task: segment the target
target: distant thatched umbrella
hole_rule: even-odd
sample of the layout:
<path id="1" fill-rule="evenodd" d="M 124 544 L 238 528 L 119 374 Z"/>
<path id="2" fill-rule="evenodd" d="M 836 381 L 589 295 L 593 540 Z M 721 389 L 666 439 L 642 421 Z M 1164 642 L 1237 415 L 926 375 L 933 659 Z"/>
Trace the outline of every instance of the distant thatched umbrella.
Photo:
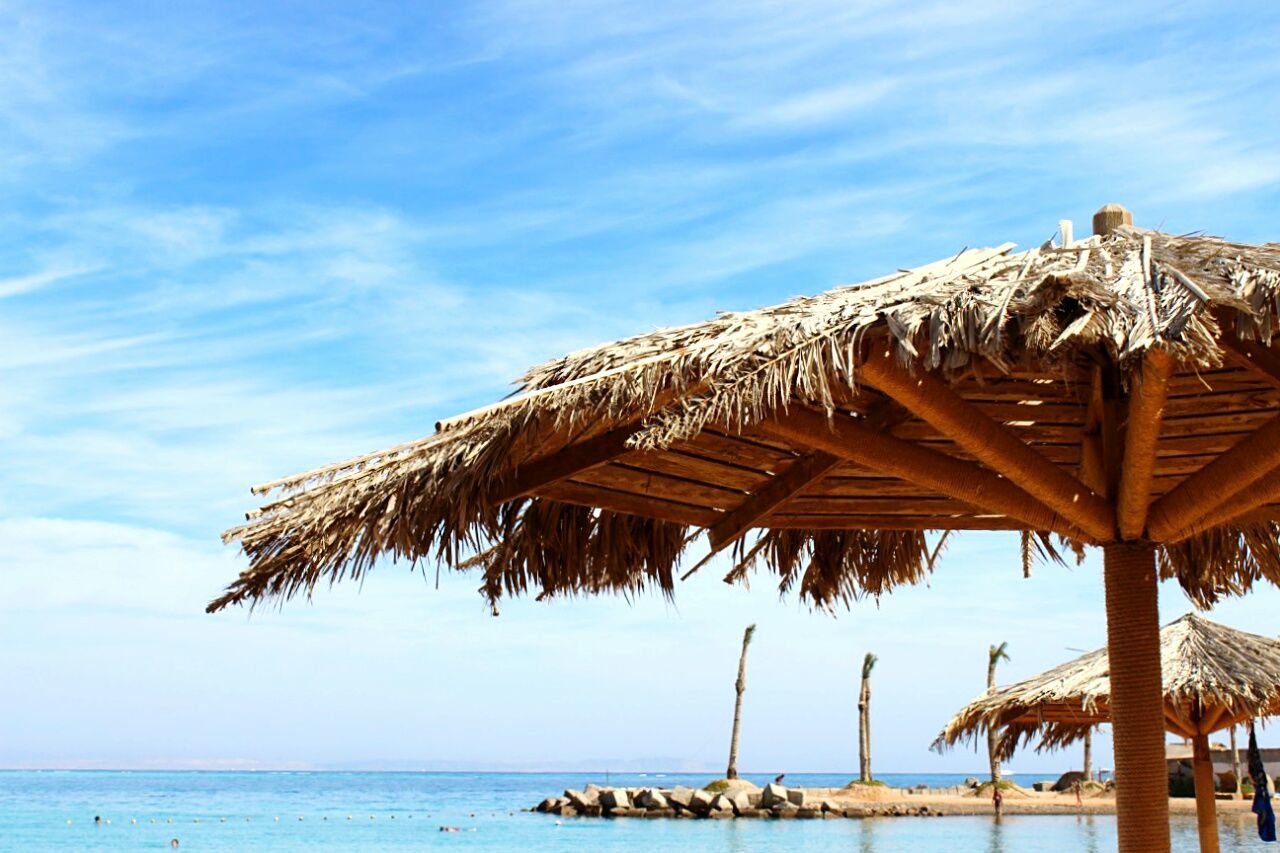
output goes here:
<path id="1" fill-rule="evenodd" d="M 1207 735 L 1251 718 L 1280 713 L 1280 641 L 1223 626 L 1191 613 L 1165 626 L 1159 633 L 1166 730 L 1192 740 L 1198 816 L 1202 851 L 1218 850 L 1213 773 Z M 1021 682 L 982 695 L 955 715 L 934 744 L 941 749 L 993 730 L 1000 731 L 999 753 L 1007 758 L 1019 744 L 1040 737 L 1040 748 L 1062 747 L 1084 737 L 1093 726 L 1111 721 L 1109 655 L 1104 647 Z"/>
<path id="2" fill-rule="evenodd" d="M 383 555 L 479 570 L 485 595 L 633 592 L 655 587 L 669 595 L 690 534 L 705 529 L 713 550 L 734 549 L 733 581 L 762 566 L 819 607 L 922 580 L 932 563 L 924 530 L 1020 530 L 1051 550 L 1054 534 L 1069 547 L 1103 546 L 1112 663 L 1120 846 L 1125 850 L 1168 849 L 1158 645 L 1157 576 L 1174 577 L 1200 603 L 1280 576 L 1274 502 L 1280 499 L 1280 477 L 1263 478 L 1280 464 L 1280 357 L 1271 347 L 1280 290 L 1280 249 L 1134 229 L 1125 210 L 1109 205 L 1094 216 L 1096 236 L 1076 242 L 1064 226 L 1062 244 L 1014 254 L 1009 243 L 820 295 L 584 350 L 532 369 L 512 399 L 441 423 L 428 438 L 260 486 L 277 496 L 226 538 L 240 541 L 252 563 L 210 608 L 310 592 L 317 583 L 360 577 Z"/>

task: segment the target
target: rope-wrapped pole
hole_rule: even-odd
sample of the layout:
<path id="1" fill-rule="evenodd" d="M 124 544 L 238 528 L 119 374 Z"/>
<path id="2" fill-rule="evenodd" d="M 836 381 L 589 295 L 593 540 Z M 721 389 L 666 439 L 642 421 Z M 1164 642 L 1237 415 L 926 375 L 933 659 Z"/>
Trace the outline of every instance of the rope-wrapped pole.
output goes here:
<path id="1" fill-rule="evenodd" d="M 1120 853 L 1169 853 L 1170 833 L 1159 635 L 1158 596 L 1154 546 L 1146 542 L 1115 543 L 1104 546 L 1104 569 L 1111 696 L 1110 701 L 1115 756 L 1118 846 Z"/>
<path id="2" fill-rule="evenodd" d="M 1199 733 L 1193 739 L 1193 764 L 1197 818 L 1200 853 L 1219 853 L 1219 843 L 1216 810 L 1215 781 L 1209 744 L 1207 734 Z"/>

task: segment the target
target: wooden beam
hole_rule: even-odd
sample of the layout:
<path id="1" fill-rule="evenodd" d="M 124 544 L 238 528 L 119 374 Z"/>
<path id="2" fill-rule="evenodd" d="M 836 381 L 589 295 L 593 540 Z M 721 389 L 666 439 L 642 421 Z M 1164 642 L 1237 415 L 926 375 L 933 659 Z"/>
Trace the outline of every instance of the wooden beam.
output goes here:
<path id="1" fill-rule="evenodd" d="M 1103 437 L 1106 426 L 1104 422 L 1104 411 L 1111 411 L 1106 406 L 1103 394 L 1101 369 L 1095 367 L 1090 387 L 1090 393 L 1082 433 L 1080 472 L 1079 476 L 1082 482 L 1100 496 L 1108 497 L 1107 469 Z"/>
<path id="2" fill-rule="evenodd" d="M 516 471 L 511 483 L 494 502 L 499 504 L 528 495 L 538 489 L 565 479 L 575 474 L 608 462 L 624 455 L 632 449 L 625 442 L 639 430 L 639 424 L 630 424 L 606 432 L 585 441 L 570 445 L 554 453 L 521 465 Z"/>
<path id="3" fill-rule="evenodd" d="M 1276 512 L 1258 512 L 1269 504 L 1280 502 L 1280 478 L 1273 472 L 1272 476 L 1266 478 L 1258 487 L 1238 494 L 1215 508 L 1178 533 L 1172 541 L 1179 542 L 1221 525 L 1259 520 L 1270 520 Z"/>
<path id="4" fill-rule="evenodd" d="M 1219 341 L 1233 361 L 1247 368 L 1256 375 L 1280 389 L 1280 356 L 1271 348 L 1256 342 L 1241 340 L 1230 334 L 1224 334 Z"/>
<path id="5" fill-rule="evenodd" d="M 934 374 L 922 371 L 914 375 L 897 364 L 891 351 L 880 347 L 861 366 L 860 375 L 867 382 L 889 396 L 1027 493 L 1097 541 L 1107 541 L 1114 537 L 1115 517 L 1110 504 L 1064 470 L 1046 459 L 1024 443 L 1005 427 L 965 400 Z"/>
<path id="6" fill-rule="evenodd" d="M 1213 705 L 1209 710 L 1202 712 L 1197 722 L 1198 729 L 1200 734 L 1207 735 L 1220 728 L 1223 720 L 1229 716 L 1229 709 L 1224 705 Z"/>
<path id="7" fill-rule="evenodd" d="M 843 462 L 842 458 L 823 452 L 814 452 L 799 458 L 782 473 L 773 478 L 736 508 L 725 514 L 709 531 L 709 540 L 712 554 L 721 551 L 779 506 L 811 484 L 827 475 L 831 470 Z"/>
<path id="8" fill-rule="evenodd" d="M 774 437 L 815 450 L 820 450 L 878 471 L 907 480 L 990 512 L 1016 519 L 1031 529 L 1053 531 L 1075 538 L 1082 538 L 1082 534 L 1069 520 L 1057 514 L 1011 482 L 977 465 L 868 428 L 851 417 L 838 415 L 831 418 L 810 409 L 793 407 L 788 413 L 762 423 L 760 428 Z"/>
<path id="9" fill-rule="evenodd" d="M 1174 713 L 1167 707 L 1164 708 L 1164 716 L 1166 728 L 1173 733 L 1187 738 L 1193 738 L 1196 734 L 1195 727 Z"/>
<path id="10" fill-rule="evenodd" d="M 581 484 L 566 480 L 562 480 L 546 487 L 539 496 L 564 503 L 666 521 L 690 526 L 707 527 L 714 524 L 719 514 L 714 510 L 651 496 L 641 495 L 594 485 Z"/>
<path id="11" fill-rule="evenodd" d="M 1000 516 L 920 516 L 898 515 L 843 515 L 817 516 L 795 515 L 775 513 L 768 520 L 768 527 L 780 529 L 829 530 L 988 530 L 997 531 L 1025 529 L 1026 525 L 1016 520 Z"/>
<path id="12" fill-rule="evenodd" d="M 1123 463 L 1116 504 L 1117 525 L 1122 539 L 1139 539 L 1145 531 L 1156 451 L 1167 394 L 1167 385 L 1174 359 L 1165 350 L 1151 349 L 1144 356 L 1137 386 L 1131 390 L 1125 431 Z"/>
<path id="13" fill-rule="evenodd" d="M 1280 416 L 1277 416 L 1218 456 L 1154 503 L 1149 510 L 1148 530 L 1151 540 L 1160 542 L 1176 541 L 1199 521 L 1217 510 L 1221 505 L 1250 487 L 1280 466 Z"/>

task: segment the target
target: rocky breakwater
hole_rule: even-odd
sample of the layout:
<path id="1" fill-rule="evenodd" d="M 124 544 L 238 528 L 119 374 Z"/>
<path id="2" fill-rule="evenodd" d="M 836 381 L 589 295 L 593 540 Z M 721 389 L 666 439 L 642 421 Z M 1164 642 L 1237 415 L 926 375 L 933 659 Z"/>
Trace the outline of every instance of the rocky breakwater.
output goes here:
<path id="1" fill-rule="evenodd" d="M 678 786 L 671 788 L 605 788 L 590 784 L 582 790 L 566 790 L 561 797 L 549 797 L 534 807 L 534 811 L 563 816 L 724 819 L 737 818 L 859 818 L 884 815 L 930 815 L 928 806 L 879 805 L 852 803 L 833 796 L 816 796 L 806 789 L 770 784 L 761 790 L 749 782 L 736 781 L 707 786 L 713 790 Z"/>

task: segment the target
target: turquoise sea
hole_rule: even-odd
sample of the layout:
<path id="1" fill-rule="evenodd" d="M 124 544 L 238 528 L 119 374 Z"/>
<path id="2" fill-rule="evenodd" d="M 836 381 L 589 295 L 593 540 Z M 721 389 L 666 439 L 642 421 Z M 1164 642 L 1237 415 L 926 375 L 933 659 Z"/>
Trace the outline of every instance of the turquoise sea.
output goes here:
<path id="1" fill-rule="evenodd" d="M 885 818 L 861 820 L 719 821 L 578 818 L 566 819 L 522 811 L 542 798 L 591 781 L 630 786 L 706 783 L 707 775 L 511 773 L 228 772 L 0 771 L 0 851 L 167 850 L 175 837 L 183 851 L 349 851 L 458 850 L 479 851 L 725 851 L 749 853 L 798 850 L 879 853 L 886 851 L 1114 851 L 1113 817 L 1009 816 L 998 824 L 988 817 Z M 1224 851 L 1269 849 L 1257 841 L 1250 820 L 1233 820 L 1222 824 Z M 955 785 L 962 775 L 885 774 L 889 784 Z M 1176 818 L 1174 850 L 1196 850 L 1194 820 Z M 788 774 L 787 783 L 829 787 L 849 781 L 845 775 Z M 440 833 L 441 825 L 459 827 L 460 833 Z"/>

